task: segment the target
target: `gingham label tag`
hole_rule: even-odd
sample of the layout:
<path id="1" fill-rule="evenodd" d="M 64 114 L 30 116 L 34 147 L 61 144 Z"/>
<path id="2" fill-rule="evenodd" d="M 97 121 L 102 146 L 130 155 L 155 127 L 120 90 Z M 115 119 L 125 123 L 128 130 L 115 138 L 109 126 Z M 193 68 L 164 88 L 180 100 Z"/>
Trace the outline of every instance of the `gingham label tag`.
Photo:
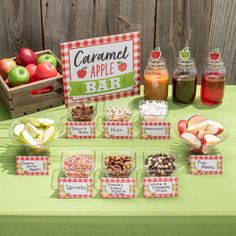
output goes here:
<path id="1" fill-rule="evenodd" d="M 103 138 L 110 139 L 132 139 L 133 137 L 133 123 L 131 122 L 117 122 L 107 121 L 103 123 Z"/>
<path id="2" fill-rule="evenodd" d="M 143 180 L 143 185 L 144 197 L 147 198 L 159 198 L 170 197 L 174 197 L 178 196 L 178 178 L 176 177 L 145 177 Z"/>
<path id="3" fill-rule="evenodd" d="M 135 198 L 136 180 L 133 178 L 101 178 L 101 197 L 104 198 Z"/>
<path id="4" fill-rule="evenodd" d="M 213 155 L 190 155 L 189 159 L 190 165 L 190 174 L 195 175 L 221 175 L 222 173 L 223 156 Z"/>
<path id="5" fill-rule="evenodd" d="M 93 196 L 93 179 L 91 178 L 59 178 L 58 181 L 58 198 L 67 198 L 65 199 L 74 198 L 92 198 Z"/>
<path id="6" fill-rule="evenodd" d="M 76 122 L 70 121 L 72 122 L 66 122 L 66 138 L 69 139 L 91 139 L 96 138 L 96 131 L 95 122 Z"/>
<path id="7" fill-rule="evenodd" d="M 16 174 L 19 175 L 48 175 L 49 173 L 49 160 L 47 156 L 16 156 Z"/>
<path id="8" fill-rule="evenodd" d="M 141 122 L 140 125 L 140 137 L 143 139 L 170 139 L 170 122 Z"/>

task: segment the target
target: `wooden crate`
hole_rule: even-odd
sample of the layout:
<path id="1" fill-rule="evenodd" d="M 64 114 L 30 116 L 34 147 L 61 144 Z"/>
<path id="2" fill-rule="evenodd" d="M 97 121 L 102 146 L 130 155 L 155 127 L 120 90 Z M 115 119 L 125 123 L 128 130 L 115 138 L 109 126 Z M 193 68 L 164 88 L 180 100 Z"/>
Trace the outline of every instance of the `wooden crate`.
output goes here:
<path id="1" fill-rule="evenodd" d="M 63 80 L 62 71 L 62 66 L 60 60 L 49 50 L 45 50 L 36 52 L 37 56 L 45 53 L 49 53 L 55 56 L 57 60 L 57 69 L 59 73 L 56 77 L 54 77 L 47 79 L 15 87 L 11 88 L 8 87 L 0 75 L 0 98 L 10 113 L 11 117 L 14 118 L 18 117 L 53 107 L 64 104 Z M 52 91 L 45 93 L 31 95 L 31 91 L 43 88 L 52 86 Z"/>

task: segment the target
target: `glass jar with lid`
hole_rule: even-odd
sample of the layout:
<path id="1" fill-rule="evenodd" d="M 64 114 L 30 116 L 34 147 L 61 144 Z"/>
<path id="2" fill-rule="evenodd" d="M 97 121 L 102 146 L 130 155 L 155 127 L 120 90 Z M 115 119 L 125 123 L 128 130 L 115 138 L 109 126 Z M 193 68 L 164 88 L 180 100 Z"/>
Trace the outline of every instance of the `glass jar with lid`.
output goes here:
<path id="1" fill-rule="evenodd" d="M 161 56 L 161 52 L 159 48 L 153 50 L 150 54 L 151 56 L 148 61 L 146 68 L 144 72 L 144 98 L 147 100 L 166 100 L 168 96 L 168 89 L 169 75 L 168 70 L 166 66 L 166 62 L 164 58 Z"/>
<path id="2" fill-rule="evenodd" d="M 215 50 L 211 52 L 207 61 L 204 69 L 202 74 L 201 87 L 201 100 L 204 104 L 208 105 L 212 105 L 221 103 L 223 99 L 224 95 L 225 84 L 226 78 L 226 69 L 223 61 L 220 55 L 219 50 L 220 49 L 215 49 Z"/>
<path id="3" fill-rule="evenodd" d="M 184 59 L 178 58 L 176 68 L 173 73 L 172 83 L 173 87 L 172 95 L 173 99 L 174 102 L 188 104 L 193 102 L 195 98 L 196 94 L 197 79 L 197 70 L 195 66 L 194 60 L 192 58 Z"/>

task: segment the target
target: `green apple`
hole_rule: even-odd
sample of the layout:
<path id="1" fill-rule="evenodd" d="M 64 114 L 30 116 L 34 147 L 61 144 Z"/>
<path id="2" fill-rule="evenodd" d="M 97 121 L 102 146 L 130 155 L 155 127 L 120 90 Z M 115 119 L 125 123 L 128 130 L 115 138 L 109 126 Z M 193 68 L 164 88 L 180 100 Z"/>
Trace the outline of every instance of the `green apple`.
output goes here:
<path id="1" fill-rule="evenodd" d="M 22 66 L 18 66 L 14 67 L 9 73 L 8 76 L 9 82 L 12 86 L 16 86 L 20 85 L 25 84 L 28 82 L 30 77 L 28 72 L 26 68 Z"/>
<path id="2" fill-rule="evenodd" d="M 54 56 L 51 54 L 43 54 L 40 56 L 39 57 L 37 61 L 37 64 L 39 64 L 43 62 L 45 62 L 45 61 L 50 63 L 56 67 L 57 65 L 57 61 L 55 57 L 56 56 Z"/>

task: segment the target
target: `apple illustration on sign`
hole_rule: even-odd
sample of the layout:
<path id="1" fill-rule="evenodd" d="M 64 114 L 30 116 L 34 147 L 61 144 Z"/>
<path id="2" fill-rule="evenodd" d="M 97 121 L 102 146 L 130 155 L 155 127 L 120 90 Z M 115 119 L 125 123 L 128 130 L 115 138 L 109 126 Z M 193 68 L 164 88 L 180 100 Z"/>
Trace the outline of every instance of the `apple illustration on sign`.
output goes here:
<path id="1" fill-rule="evenodd" d="M 219 51 L 219 48 L 216 48 L 216 49 L 210 52 L 209 56 L 211 60 L 216 61 L 220 59 L 221 55 Z"/>
<path id="2" fill-rule="evenodd" d="M 119 61 L 117 62 L 119 71 L 124 72 L 127 68 L 127 63 L 126 63 Z"/>
<path id="3" fill-rule="evenodd" d="M 77 71 L 77 76 L 80 78 L 84 78 L 86 76 L 87 72 L 87 70 L 86 72 L 87 67 L 84 67 L 80 69 Z"/>

